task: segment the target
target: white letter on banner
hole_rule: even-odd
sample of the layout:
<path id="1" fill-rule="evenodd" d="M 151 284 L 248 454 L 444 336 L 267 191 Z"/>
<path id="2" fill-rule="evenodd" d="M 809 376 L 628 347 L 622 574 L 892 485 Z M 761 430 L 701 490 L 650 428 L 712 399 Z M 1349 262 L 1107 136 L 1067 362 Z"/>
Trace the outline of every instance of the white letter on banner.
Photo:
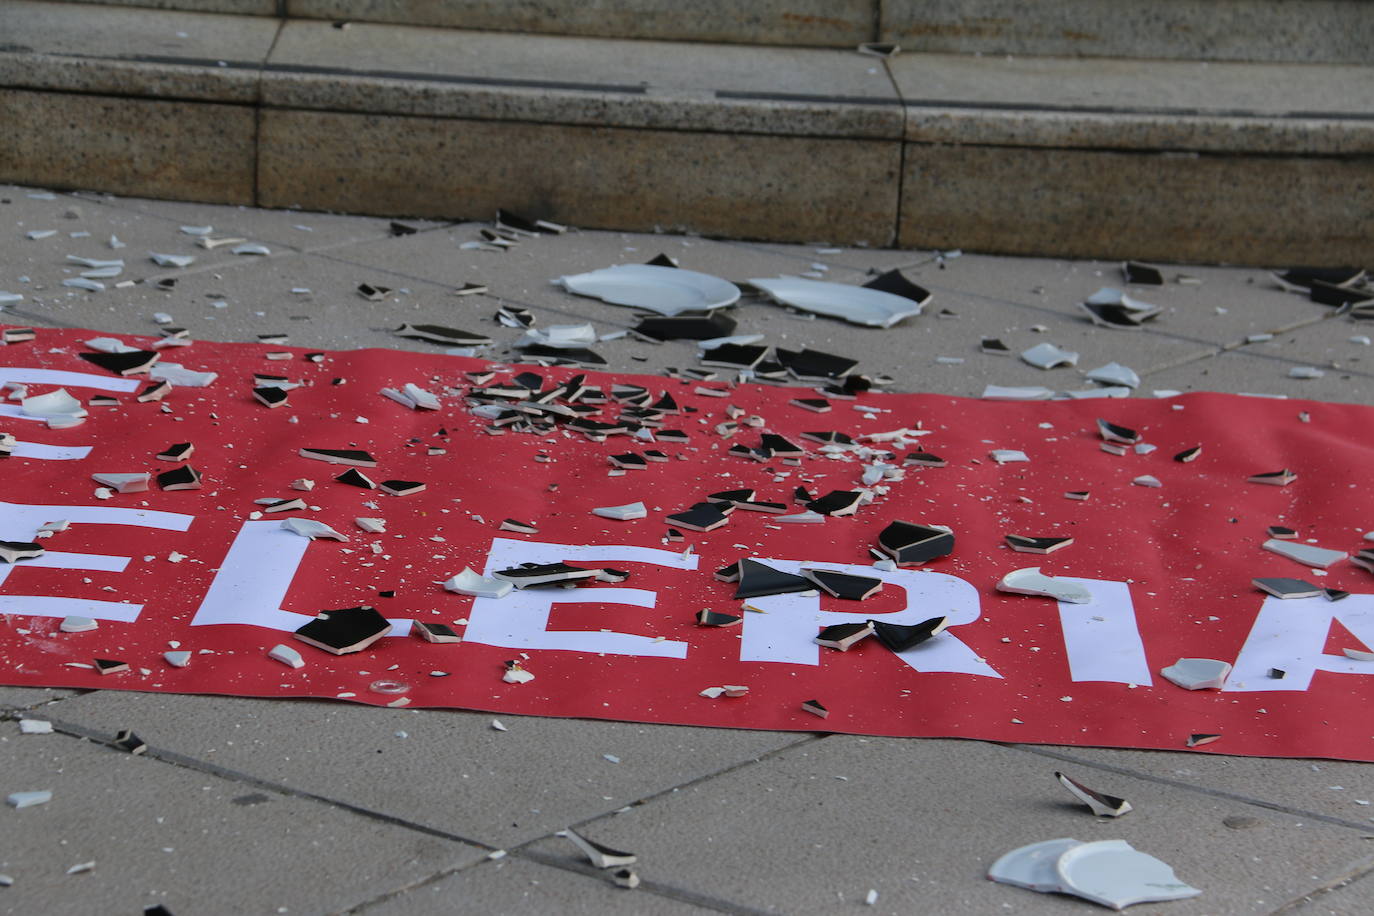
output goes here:
<path id="1" fill-rule="evenodd" d="M 1352 659 L 1342 655 L 1329 655 L 1324 652 L 1333 619 L 1338 621 L 1365 645 L 1348 648 L 1374 649 L 1374 595 L 1353 594 L 1341 601 L 1333 602 L 1321 597 L 1298 599 L 1266 597 L 1223 689 L 1228 692 L 1299 691 L 1308 689 L 1316 670 L 1348 674 L 1374 674 L 1374 662 Z M 1270 678 L 1267 673 L 1274 668 L 1285 671 L 1284 678 Z"/>
<path id="2" fill-rule="evenodd" d="M 515 590 L 502 599 L 474 598 L 464 636 L 464 641 L 507 648 L 542 649 L 682 659 L 686 657 L 688 643 L 618 632 L 548 630 L 549 617 L 554 603 L 576 603 L 618 604 L 654 608 L 657 592 L 631 588 L 590 588 L 567 590 Z M 494 538 L 484 574 L 526 563 L 647 563 L 666 567 L 691 570 L 698 568 L 698 557 L 650 548 L 621 545 L 593 545 L 577 546 Z"/>
<path id="3" fill-rule="evenodd" d="M 1152 679 L 1138 627 L 1128 584 L 1123 582 L 1057 576 L 1062 581 L 1082 585 L 1090 591 L 1093 599 L 1087 604 L 1058 603 L 1062 634 L 1073 681 L 1102 681 L 1150 686 Z"/>
<path id="4" fill-rule="evenodd" d="M 233 624 L 254 626 L 283 631 L 294 631 L 314 619 L 314 613 L 304 614 L 286 611 L 280 607 L 312 540 L 281 527 L 281 521 L 245 521 L 233 542 L 192 621 L 191 626 Z M 410 635 L 411 619 L 388 619 L 393 626 L 389 636 L 397 637 Z"/>
<path id="5" fill-rule="evenodd" d="M 972 623 L 978 620 L 980 605 L 976 589 L 966 581 L 946 574 L 905 570 L 886 571 L 864 566 L 763 559 L 759 561 L 786 573 L 798 574 L 802 566 L 876 578 L 905 590 L 906 606 L 902 611 L 883 614 L 820 611 L 820 598 L 789 594 L 750 599 L 749 603 L 767 613 L 744 612 L 740 660 L 818 665 L 820 647 L 813 640 L 821 626 L 877 619 L 909 626 L 937 616 L 949 615 L 951 626 Z M 901 660 L 916 671 L 960 673 L 1001 678 L 997 672 L 948 630 L 913 648 L 897 654 Z"/>
<path id="6" fill-rule="evenodd" d="M 53 506 L 17 504 L 0 502 L 0 540 L 31 541 L 43 522 L 66 520 L 76 524 L 113 524 L 181 531 L 188 529 L 195 517 L 176 513 L 108 506 Z M 101 620 L 124 622 L 136 621 L 144 605 L 120 602 L 45 596 L 0 595 L 0 613 L 50 617 L 83 616 Z M 15 569 L 27 567 L 114 572 L 124 572 L 130 557 L 46 551 L 42 556 L 12 564 L 0 564 L 0 588 Z"/>

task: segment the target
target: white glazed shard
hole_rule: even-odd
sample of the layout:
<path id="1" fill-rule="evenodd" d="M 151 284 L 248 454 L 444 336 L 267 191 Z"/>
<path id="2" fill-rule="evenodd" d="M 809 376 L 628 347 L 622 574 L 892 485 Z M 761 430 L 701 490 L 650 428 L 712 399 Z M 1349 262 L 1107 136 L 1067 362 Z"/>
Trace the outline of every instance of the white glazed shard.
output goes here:
<path id="1" fill-rule="evenodd" d="M 1020 358 L 1025 362 L 1038 368 L 1046 370 L 1064 365 L 1072 367 L 1077 365 L 1079 354 L 1072 351 L 1065 350 L 1049 342 L 1043 342 L 1024 351 L 1020 354 Z"/>
<path id="2" fill-rule="evenodd" d="M 119 493 L 133 493 L 147 491 L 149 487 L 151 475 L 148 471 L 140 473 L 95 473 L 91 475 L 94 481 Z"/>
<path id="3" fill-rule="evenodd" d="M 26 718 L 20 718 L 19 725 L 21 734 L 29 735 L 48 734 L 52 734 L 54 730 L 51 721 Z"/>
<path id="4" fill-rule="evenodd" d="M 88 617 L 72 615 L 64 618 L 59 625 L 59 631 L 66 633 L 77 633 L 93 631 L 98 628 L 98 621 L 92 618 Z"/>
<path id="5" fill-rule="evenodd" d="M 1030 460 L 1024 451 L 1011 449 L 994 449 L 989 453 L 989 457 L 999 465 L 1008 463 L 1029 462 Z"/>
<path id="6" fill-rule="evenodd" d="M 1084 604 L 1091 602 L 1092 596 L 1088 589 L 1080 585 L 1042 574 L 1039 567 L 1028 567 L 1009 572 L 998 582 L 996 588 L 1000 591 L 1019 594 L 1050 597 L 1062 602 Z"/>
<path id="7" fill-rule="evenodd" d="M 1344 552 L 1276 538 L 1271 538 L 1262 544 L 1263 549 L 1289 558 L 1310 567 L 1328 568 L 1335 563 L 1347 558 L 1348 554 Z"/>
<path id="8" fill-rule="evenodd" d="M 300 518 L 288 518 L 283 520 L 281 524 L 282 528 L 312 540 L 319 538 L 324 538 L 347 542 L 349 538 L 323 523 L 312 519 Z"/>
<path id="9" fill-rule="evenodd" d="M 268 256 L 271 254 L 270 249 L 263 245 L 258 243 L 246 243 L 237 246 L 231 250 L 231 254 L 240 255 Z"/>
<path id="10" fill-rule="evenodd" d="M 355 523 L 359 529 L 369 533 L 385 533 L 385 520 L 379 518 L 359 517 L 354 519 Z"/>
<path id="11" fill-rule="evenodd" d="M 9 794 L 6 799 L 7 804 L 17 809 L 32 807 L 48 803 L 53 798 L 53 792 L 46 790 L 39 791 L 22 791 Z"/>
<path id="12" fill-rule="evenodd" d="M 592 513 L 598 516 L 618 520 L 628 520 L 641 519 L 647 517 L 647 508 L 642 501 L 624 505 L 592 508 Z"/>
<path id="13" fill-rule="evenodd" d="M 1136 850 L 1123 840 L 1105 840 L 1081 844 L 1065 851 L 1056 862 L 1056 871 L 1064 891 L 1102 905 L 1119 910 L 1137 903 L 1183 899 L 1199 895 L 1200 890 L 1180 881 L 1170 866 L 1154 857 Z"/>
<path id="14" fill-rule="evenodd" d="M 1090 380 L 1108 385 L 1124 386 L 1134 389 L 1140 385 L 1139 375 L 1133 370 L 1116 362 L 1112 362 L 1089 371 L 1084 376 Z"/>
<path id="15" fill-rule="evenodd" d="M 758 278 L 748 280 L 749 284 L 763 291 L 776 301 L 800 310 L 840 318 L 855 324 L 873 327 L 890 328 L 905 318 L 919 315 L 923 307 L 921 303 L 897 294 L 866 287 L 786 276 L 768 279 Z"/>
<path id="16" fill-rule="evenodd" d="M 45 394 L 22 398 L 20 407 L 24 415 L 43 419 L 58 418 L 85 418 L 88 414 L 81 402 L 63 388 Z"/>
<path id="17" fill-rule="evenodd" d="M 1157 478 L 1152 475 L 1142 475 L 1132 479 L 1132 484 L 1139 486 L 1150 488 L 1162 488 L 1162 482 Z"/>
<path id="18" fill-rule="evenodd" d="M 179 255 L 151 252 L 150 251 L 149 256 L 152 261 L 159 266 L 169 268 L 184 268 L 190 266 L 195 260 L 195 256 L 189 255 Z"/>
<path id="19" fill-rule="evenodd" d="M 1093 814 L 1099 817 L 1120 817 L 1133 809 L 1131 804 L 1122 798 L 1105 794 L 1094 790 L 1061 772 L 1055 772 L 1056 778 L 1072 795 L 1090 808 Z"/>
<path id="20" fill-rule="evenodd" d="M 279 643 L 267 653 L 270 658 L 294 669 L 304 668 L 304 661 L 299 652 L 293 648 Z"/>
<path id="21" fill-rule="evenodd" d="M 1211 689 L 1221 689 L 1233 667 L 1227 662 L 1212 659 L 1194 658 L 1180 658 L 1175 664 L 1161 669 L 1161 675 L 1176 685 L 1188 690 Z"/>
<path id="22" fill-rule="evenodd" d="M 589 323 L 574 325 L 552 325 L 545 329 L 529 328 L 511 345 L 517 348 L 521 348 L 538 345 L 566 349 L 585 347 L 598 341 L 598 336 L 593 325 Z"/>
<path id="23" fill-rule="evenodd" d="M 175 651 L 169 651 L 164 653 L 164 659 L 171 666 L 179 668 L 184 668 L 189 665 L 192 655 L 191 651 L 183 650 L 177 650 Z"/>
<path id="24" fill-rule="evenodd" d="M 183 366 L 175 363 L 160 362 L 150 370 L 149 377 L 155 381 L 166 381 L 177 387 L 209 387 L 218 377 L 218 373 L 211 371 L 199 371 L 187 369 Z"/>
<path id="25" fill-rule="evenodd" d="M 1021 387 L 1009 386 L 987 385 L 980 396 L 980 399 L 1002 401 L 1041 401 L 1051 399 L 1054 395 L 1054 391 L 1048 388 L 1036 386 Z"/>
<path id="26" fill-rule="evenodd" d="M 989 869 L 988 878 L 994 881 L 1044 893 L 1062 892 L 1062 885 L 1056 867 L 1059 857 L 1070 849 L 1082 845 L 1080 841 L 1072 838 L 1059 838 L 1025 845 L 1002 855 Z"/>
<path id="27" fill-rule="evenodd" d="M 450 592 L 477 597 L 497 599 L 505 597 L 514 587 L 513 583 L 481 576 L 470 568 L 466 568 L 461 572 L 443 583 L 443 587 Z"/>
<path id="28" fill-rule="evenodd" d="M 81 277 L 65 278 L 61 284 L 63 287 L 75 288 L 93 292 L 106 290 L 106 286 L 97 280 Z"/>
<path id="29" fill-rule="evenodd" d="M 798 524 L 807 524 L 822 523 L 826 521 L 826 516 L 811 510 L 807 510 L 800 513 L 785 515 L 774 516 L 770 521 L 781 523 Z"/>
<path id="30" fill-rule="evenodd" d="M 683 269 L 641 264 L 624 264 L 580 274 L 560 277 L 557 282 L 570 292 L 600 299 L 611 304 L 645 309 L 668 316 L 690 311 L 705 311 L 730 305 L 739 299 L 740 291 L 734 284 L 714 276 Z"/>

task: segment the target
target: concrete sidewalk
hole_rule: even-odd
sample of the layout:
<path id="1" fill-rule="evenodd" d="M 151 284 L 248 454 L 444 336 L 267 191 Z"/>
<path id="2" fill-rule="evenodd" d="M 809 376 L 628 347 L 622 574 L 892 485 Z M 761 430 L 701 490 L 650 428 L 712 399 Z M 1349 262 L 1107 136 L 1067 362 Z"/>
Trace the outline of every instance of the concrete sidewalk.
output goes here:
<path id="1" fill-rule="evenodd" d="M 1012 847 L 1050 837 L 1122 838 L 1168 862 L 1204 895 L 1139 911 L 1178 914 L 1366 914 L 1374 910 L 1374 769 L 1358 763 L 743 731 L 503 716 L 508 732 L 493 731 L 488 714 L 358 707 L 336 703 L 0 688 L 0 712 L 53 721 L 55 735 L 20 735 L 16 721 L 0 721 L 0 793 L 51 787 L 55 799 L 33 810 L 0 809 L 0 871 L 15 882 L 0 889 L 0 914 L 134 913 L 159 902 L 178 915 L 235 913 L 891 913 L 1091 913 L 1093 905 L 987 882 L 989 864 Z M 592 321 L 602 333 L 633 326 L 633 312 L 568 294 L 548 282 L 557 276 L 666 253 L 689 267 L 737 281 L 815 269 L 840 282 L 861 282 L 869 271 L 899 267 L 936 294 L 925 314 L 886 332 L 800 316 L 751 298 L 735 309 L 740 331 L 862 359 L 861 371 L 893 375 L 896 389 L 977 396 L 986 384 L 1089 388 L 1074 369 L 1044 370 L 978 351 L 981 337 L 1000 337 L 1015 353 L 1045 340 L 1082 353 L 1082 369 L 1117 360 L 1143 376 L 1139 397 L 1158 389 L 1254 392 L 1370 404 L 1374 390 L 1370 329 L 1280 289 L 1259 269 L 1165 268 L 1167 285 L 1138 292 L 1166 311 L 1139 333 L 1094 328 L 1075 305 L 1101 286 L 1122 283 L 1117 264 L 717 241 L 681 236 L 578 231 L 525 241 L 506 253 L 463 249 L 480 225 L 412 222 L 418 233 L 393 237 L 387 220 L 68 194 L 0 185 L 0 289 L 25 296 L 0 312 L 3 323 L 150 334 L 153 312 L 168 312 L 197 339 L 233 341 L 289 329 L 293 346 L 431 350 L 389 334 L 401 322 L 449 324 L 492 334 L 498 358 L 518 333 L 490 321 L 498 303 L 530 308 L 541 326 Z M 61 287 L 67 254 L 127 258 L 126 278 L 179 277 L 171 292 L 147 283 L 93 294 Z M 596 345 L 612 371 L 652 372 L 696 364 L 694 344 L 623 339 Z M 640 888 L 618 890 L 553 833 L 567 827 L 639 855 Z M 1133 814 L 1104 825 L 1066 803 L 1052 777 L 1056 768 L 1134 803 Z M 204 225 L 269 246 L 266 258 L 195 249 L 178 226 Z M 196 264 L 178 272 L 154 268 L 147 251 L 195 252 Z M 151 747 L 137 758 L 106 746 L 120 728 L 133 728 Z M 359 282 L 394 288 L 383 303 L 358 298 Z M 484 282 L 491 292 L 457 299 L 450 292 L 465 282 Z M 1319 379 L 1289 378 L 1298 365 L 1325 368 Z M 93 871 L 67 876 L 70 866 L 93 861 Z"/>

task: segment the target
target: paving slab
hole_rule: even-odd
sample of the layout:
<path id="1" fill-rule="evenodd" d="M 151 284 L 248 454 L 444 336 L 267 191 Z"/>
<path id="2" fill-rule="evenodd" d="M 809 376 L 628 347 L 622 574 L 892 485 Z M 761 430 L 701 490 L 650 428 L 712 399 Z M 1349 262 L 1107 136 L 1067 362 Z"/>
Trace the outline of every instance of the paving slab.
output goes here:
<path id="1" fill-rule="evenodd" d="M 7 37 L 0 51 L 0 85 L 88 93 L 252 103 L 257 99 L 257 69 L 264 62 L 279 27 L 275 19 L 226 15 L 175 13 L 130 7 L 98 6 L 31 0 L 16 0 L 0 5 L 0 33 Z"/>
<path id="2" fill-rule="evenodd" d="M 638 0 L 609 7 L 589 7 L 574 0 L 449 0 L 438 4 L 425 0 L 288 0 L 289 15 L 338 20 L 356 19 L 463 28 L 705 41 L 723 41 L 763 44 L 846 46 L 871 39 L 878 0 L 799 0 L 752 2 L 746 5 L 720 0 L 705 0 L 693 6 L 692 16 L 683 17 L 681 7 L 668 0 Z"/>
<path id="3" fill-rule="evenodd" d="M 301 207 L 447 219 L 486 218 L 499 207 L 588 226 L 653 232 L 657 227 L 749 238 L 780 239 L 828 234 L 842 243 L 890 244 L 897 208 L 896 178 L 902 151 L 898 141 L 701 133 L 691 135 L 690 155 L 684 156 L 684 135 L 677 131 L 604 128 L 457 119 L 271 110 L 261 112 L 258 140 L 258 203 L 270 207 Z M 856 170 L 869 178 L 857 190 L 845 176 Z M 674 225 L 660 226 L 669 213 Z"/>
<path id="4" fill-rule="evenodd" d="M 263 103 L 275 107 L 539 122 L 759 134 L 901 138 L 903 118 L 897 94 L 881 61 L 846 50 L 833 50 L 582 38 L 356 23 L 344 31 L 327 23 L 286 21 L 263 75 Z"/>
<path id="5" fill-rule="evenodd" d="M 361 806 L 406 821 L 498 847 L 519 843 L 809 739 L 805 734 L 734 731 L 584 720 L 501 717 L 509 732 L 494 731 L 489 714 L 454 711 L 407 711 L 319 702 L 271 702 L 240 698 L 104 692 L 64 701 L 61 720 L 104 732 L 133 726 L 150 744 L 265 780 Z M 454 794 L 452 804 L 435 805 L 436 766 L 442 767 L 442 781 Z M 386 766 L 386 779 L 377 779 L 378 766 Z M 620 758 L 620 764 L 604 759 L 605 753 Z"/>
<path id="6" fill-rule="evenodd" d="M 276 14 L 278 10 L 278 0 L 64 0 L 69 3 L 148 7 L 152 8 L 268 16 Z"/>
<path id="7" fill-rule="evenodd" d="M 1318 379 L 1294 379 L 1287 376 L 1290 369 L 1303 363 L 1255 352 L 1247 352 L 1248 347 L 1222 354 L 1213 359 L 1165 369 L 1150 375 L 1142 387 L 1148 389 L 1169 389 L 1183 391 L 1214 391 L 1277 395 L 1297 399 L 1366 404 L 1374 400 L 1374 380 L 1367 376 L 1332 372 Z M 1305 408 L 1294 406 L 1294 414 Z"/>
<path id="8" fill-rule="evenodd" d="M 1225 756 L 1221 741 L 1209 749 L 1216 753 L 1145 751 L 1107 748 L 1023 747 L 1028 752 L 1062 762 L 1061 767 L 1077 764 L 1101 766 L 1123 774 L 1181 784 L 1226 796 L 1234 800 L 1242 798 L 1280 810 L 1318 813 L 1374 833 L 1374 768 L 1364 763 L 1328 760 L 1295 760 Z M 1096 777 L 1099 781 L 1114 778 L 1105 775 Z"/>
<path id="9" fill-rule="evenodd" d="M 81 695 L 81 691 L 58 688 L 38 688 L 0 687 L 0 709 L 17 710 L 32 710 L 68 697 Z"/>
<path id="10" fill-rule="evenodd" d="M 1070 55 L 1155 58 L 1202 58 L 1215 60 L 1366 61 L 1371 25 L 1358 0 L 1282 3 L 1267 0 L 1171 0 L 1165 3 L 1137 0 L 1106 4 L 1089 0 L 1026 3 L 1022 0 L 882 0 L 882 40 L 898 42 L 912 50 L 949 51 L 995 55 Z"/>
<path id="11" fill-rule="evenodd" d="M 1052 772 L 1062 766 L 1001 745 L 947 740 L 869 739 L 835 736 L 775 755 L 760 764 L 688 787 L 622 814 L 584 825 L 583 830 L 602 843 L 638 854 L 640 876 L 767 912 L 828 913 L 861 903 L 870 888 L 878 891 L 875 913 L 966 912 L 1082 913 L 1086 904 L 986 881 L 985 871 L 998 856 L 1023 844 L 1061 836 L 1084 840 L 1120 839 L 1173 865 L 1180 879 L 1203 889 L 1203 896 L 1167 905 L 1169 914 L 1270 913 L 1370 855 L 1361 833 L 1141 779 L 1072 770 L 1072 774 L 1102 791 L 1129 798 L 1137 810 L 1118 820 L 1096 820 L 1057 786 Z M 1252 830 L 1227 827 L 1224 820 L 1237 817 L 1260 816 L 1266 823 Z M 545 839 L 532 849 L 572 860 L 575 853 Z M 938 788 L 921 790 L 926 780 L 934 780 Z"/>
<path id="12" fill-rule="evenodd" d="M 648 889 L 630 890 L 616 887 L 605 873 L 593 874 L 579 873 L 510 856 L 496 861 L 489 861 L 359 907 L 358 913 L 368 916 L 448 916 L 458 910 L 494 913 L 557 913 L 569 916 L 623 916 L 704 913 L 702 908 L 654 893 Z"/>
<path id="13" fill-rule="evenodd" d="M 1141 329 L 1143 333 L 1155 333 L 1220 346 L 1235 344 L 1251 335 L 1314 322 L 1330 312 L 1278 287 L 1268 271 L 1252 268 L 1163 265 L 1166 282 L 1163 286 L 1126 285 L 1119 261 L 1067 261 L 987 255 L 966 255 L 946 262 L 946 269 L 935 273 L 926 267 L 916 275 L 934 291 L 946 290 L 1049 311 L 1086 323 L 1090 320 L 1079 304 L 1102 287 L 1112 287 L 1165 310 Z M 1102 329 L 1102 333 L 1117 338 L 1136 336 L 1137 332 Z"/>
<path id="14" fill-rule="evenodd" d="M 15 880 L 0 896 L 0 913 L 88 914 L 94 911 L 139 912 L 159 902 L 175 913 L 212 912 L 262 913 L 339 911 L 372 894 L 380 883 L 397 885 L 482 859 L 484 849 L 360 816 L 337 807 L 116 750 L 61 734 L 20 736 L 8 725 L 0 742 L 5 791 L 53 790 L 51 802 L 29 809 L 0 808 L 7 843 L 0 853 L 0 869 Z M 91 871 L 67 876 L 69 867 L 94 861 Z"/>

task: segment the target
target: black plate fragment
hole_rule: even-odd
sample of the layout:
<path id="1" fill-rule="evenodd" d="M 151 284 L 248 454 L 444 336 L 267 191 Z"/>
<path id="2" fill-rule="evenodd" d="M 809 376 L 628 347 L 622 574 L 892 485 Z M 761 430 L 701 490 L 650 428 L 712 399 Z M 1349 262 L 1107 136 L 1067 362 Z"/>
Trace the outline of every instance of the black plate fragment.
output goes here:
<path id="1" fill-rule="evenodd" d="M 143 754 L 148 748 L 146 742 L 129 729 L 125 729 L 118 731 L 113 742 L 114 746 L 133 755 Z"/>
<path id="2" fill-rule="evenodd" d="M 779 571 L 753 559 L 743 559 L 739 562 L 740 568 L 740 575 L 734 599 L 744 599 L 806 591 L 811 590 L 814 586 L 807 578 Z"/>
<path id="3" fill-rule="evenodd" d="M 1322 588 L 1302 580 L 1291 578 L 1280 577 L 1276 578 L 1254 578 L 1251 583 L 1261 590 L 1277 598 L 1284 599 L 1291 599 L 1316 597 L 1325 593 Z"/>
<path id="4" fill-rule="evenodd" d="M 1164 285 L 1164 278 L 1160 269 L 1151 265 L 1135 261 L 1125 261 L 1122 266 L 1124 278 L 1128 284 L 1137 285 Z"/>
<path id="5" fill-rule="evenodd" d="M 202 485 L 201 477 L 197 471 L 189 465 L 184 466 L 157 474 L 156 479 L 161 489 L 170 491 L 200 489 Z"/>
<path id="6" fill-rule="evenodd" d="M 816 644 L 841 651 L 847 651 L 856 644 L 874 634 L 874 629 L 870 622 L 836 624 L 822 628 L 814 640 Z"/>
<path id="7" fill-rule="evenodd" d="M 1172 456 L 1174 461 L 1182 463 L 1188 463 L 1193 461 L 1200 456 L 1202 449 L 1201 444 L 1184 450 Z"/>
<path id="8" fill-rule="evenodd" d="M 125 353 L 81 352 L 80 357 L 97 366 L 120 376 L 127 376 L 145 373 L 160 359 L 160 354 L 155 351 L 137 350 Z"/>
<path id="9" fill-rule="evenodd" d="M 833 491 L 825 496 L 806 503 L 806 508 L 821 515 L 832 516 L 841 516 L 850 515 L 856 512 L 863 495 L 856 491 Z"/>
<path id="10" fill-rule="evenodd" d="M 313 448 L 300 448 L 299 456 L 323 461 L 334 464 L 349 465 L 359 467 L 376 467 L 377 463 L 376 459 L 367 452 L 362 450 Z"/>
<path id="11" fill-rule="evenodd" d="M 357 652 L 367 648 L 390 632 L 392 624 L 379 612 L 368 605 L 349 608 L 320 611 L 315 618 L 295 631 L 295 638 L 335 655 L 340 655 Z"/>
<path id="12" fill-rule="evenodd" d="M 598 569 L 578 567 L 563 563 L 536 564 L 528 563 L 519 566 L 492 572 L 493 578 L 511 582 L 518 588 L 574 582 L 596 578 Z"/>
<path id="13" fill-rule="evenodd" d="M 104 675 L 123 672 L 131 669 L 129 665 L 126 661 L 100 658 L 94 658 L 94 668 L 98 674 Z"/>
<path id="14" fill-rule="evenodd" d="M 915 284 L 905 277 L 900 270 L 895 269 L 880 275 L 862 286 L 866 288 L 873 289 L 897 295 L 923 305 L 930 301 L 932 294 L 927 290 Z"/>
<path id="15" fill-rule="evenodd" d="M 706 351 L 701 356 L 699 360 L 702 365 L 738 369 L 750 369 L 757 365 L 768 353 L 769 347 L 761 345 L 747 345 L 726 343 Z"/>
<path id="16" fill-rule="evenodd" d="M 917 565 L 951 554 L 954 548 L 955 538 L 951 532 L 923 525 L 902 521 L 894 521 L 878 535 L 878 547 L 893 558 L 899 566 Z"/>
<path id="17" fill-rule="evenodd" d="M 387 480 L 380 483 L 378 487 L 389 494 L 395 496 L 405 496 L 421 492 L 427 488 L 424 482 L 399 480 Z"/>
<path id="18" fill-rule="evenodd" d="M 1011 534 L 1007 534 L 1005 538 L 1006 543 L 1015 551 L 1019 552 L 1041 554 L 1047 554 L 1068 546 L 1073 543 L 1074 537 L 1036 537 Z"/>
<path id="19" fill-rule="evenodd" d="M 880 642 L 893 652 L 902 652 L 914 647 L 943 632 L 948 625 L 949 620 L 946 615 L 929 619 L 913 625 L 906 625 L 872 620 L 868 621 Z"/>
<path id="20" fill-rule="evenodd" d="M 280 407 L 288 403 L 288 392 L 277 386 L 255 387 L 252 392 L 254 398 L 260 403 L 270 408 Z"/>
<path id="21" fill-rule="evenodd" d="M 1128 445 L 1133 445 L 1140 441 L 1140 435 L 1138 431 L 1112 423 L 1100 418 L 1096 420 L 1098 430 L 1103 440 Z"/>
<path id="22" fill-rule="evenodd" d="M 155 456 L 157 460 L 168 461 L 184 461 L 189 459 L 194 451 L 194 445 L 191 443 L 177 443 L 168 447 Z"/>
<path id="23" fill-rule="evenodd" d="M 713 505 L 706 504 L 697 504 L 689 509 L 666 516 L 666 520 L 677 527 L 702 532 L 707 532 L 720 527 L 728 521 L 728 516 Z"/>
<path id="24" fill-rule="evenodd" d="M 698 626 L 719 627 L 726 627 L 740 624 L 743 618 L 739 615 L 734 615 L 712 611 L 708 609 L 703 609 L 695 615 L 695 620 Z"/>
<path id="25" fill-rule="evenodd" d="M 903 463 L 903 467 L 920 467 L 939 468 L 946 467 L 948 462 L 939 456 L 923 450 L 918 450 L 907 455 Z"/>
<path id="26" fill-rule="evenodd" d="M 537 534 L 538 530 L 535 525 L 513 519 L 507 518 L 499 526 L 500 530 L 529 534 Z"/>
<path id="27" fill-rule="evenodd" d="M 392 332 L 397 336 L 428 341 L 455 347 L 468 347 L 490 345 L 493 339 L 485 335 L 439 325 L 425 324 L 413 325 L 406 323 Z"/>
<path id="28" fill-rule="evenodd" d="M 849 375 L 858 365 L 858 360 L 807 348 L 797 351 L 776 348 L 777 361 L 793 376 L 799 380 L 808 381 L 833 381 L 840 380 Z"/>
<path id="29" fill-rule="evenodd" d="M 737 320 L 722 311 L 716 311 L 706 315 L 654 316 L 643 318 L 633 330 L 638 334 L 658 340 L 708 340 L 732 335 L 737 327 Z"/>
<path id="30" fill-rule="evenodd" d="M 875 578 L 825 570 L 802 568 L 802 575 L 833 597 L 851 600 L 863 600 L 880 591 L 883 586 L 883 580 Z"/>
<path id="31" fill-rule="evenodd" d="M 411 624 L 414 632 L 427 642 L 440 644 L 455 643 L 461 642 L 461 636 L 446 624 L 415 621 Z"/>
<path id="32" fill-rule="evenodd" d="M 350 468 L 336 477 L 335 480 L 340 483 L 365 489 L 375 489 L 376 485 L 370 478 L 355 468 Z"/>
<path id="33" fill-rule="evenodd" d="M 45 552 L 44 547 L 34 542 L 0 541 L 0 559 L 7 563 L 14 563 L 19 560 L 36 558 L 42 556 Z"/>
<path id="34" fill-rule="evenodd" d="M 820 701 L 815 699 L 811 699 L 803 702 L 801 705 L 802 710 L 822 718 L 827 718 L 829 714 L 829 710 Z"/>

